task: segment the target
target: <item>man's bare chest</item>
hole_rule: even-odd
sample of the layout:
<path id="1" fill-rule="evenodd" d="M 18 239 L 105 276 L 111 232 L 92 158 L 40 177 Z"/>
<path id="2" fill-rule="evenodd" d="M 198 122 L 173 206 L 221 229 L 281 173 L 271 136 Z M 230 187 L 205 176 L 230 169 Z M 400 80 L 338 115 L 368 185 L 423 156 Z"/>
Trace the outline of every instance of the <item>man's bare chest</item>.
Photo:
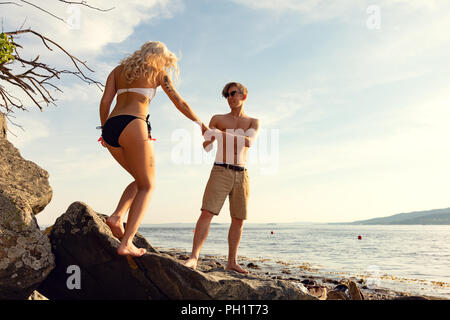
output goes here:
<path id="1" fill-rule="evenodd" d="M 240 129 L 244 131 L 248 130 L 251 126 L 251 119 L 245 118 L 247 119 L 233 119 L 227 118 L 225 119 L 220 119 L 217 123 L 217 128 L 223 131 L 228 130 L 236 130 Z"/>

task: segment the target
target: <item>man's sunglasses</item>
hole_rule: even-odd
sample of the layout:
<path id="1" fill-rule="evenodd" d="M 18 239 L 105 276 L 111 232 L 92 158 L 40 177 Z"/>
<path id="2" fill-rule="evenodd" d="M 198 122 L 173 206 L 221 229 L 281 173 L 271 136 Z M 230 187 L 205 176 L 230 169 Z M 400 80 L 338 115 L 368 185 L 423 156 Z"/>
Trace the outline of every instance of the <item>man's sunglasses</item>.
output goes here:
<path id="1" fill-rule="evenodd" d="M 229 93 L 225 93 L 224 96 L 226 98 L 230 97 L 229 96 L 233 97 L 236 95 L 234 94 L 240 93 L 239 91 L 235 90 L 233 91 L 232 91 Z"/>

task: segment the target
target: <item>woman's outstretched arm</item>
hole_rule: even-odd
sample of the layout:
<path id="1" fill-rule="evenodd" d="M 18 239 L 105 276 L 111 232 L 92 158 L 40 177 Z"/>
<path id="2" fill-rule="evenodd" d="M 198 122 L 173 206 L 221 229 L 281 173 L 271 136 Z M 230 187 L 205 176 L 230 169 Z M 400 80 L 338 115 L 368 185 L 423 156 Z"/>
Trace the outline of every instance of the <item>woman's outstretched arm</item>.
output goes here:
<path id="1" fill-rule="evenodd" d="M 202 134 L 209 129 L 198 117 L 192 109 L 188 104 L 181 96 L 174 87 L 172 82 L 169 76 L 163 71 L 160 75 L 160 84 L 165 92 L 176 108 L 188 118 L 201 126 Z"/>

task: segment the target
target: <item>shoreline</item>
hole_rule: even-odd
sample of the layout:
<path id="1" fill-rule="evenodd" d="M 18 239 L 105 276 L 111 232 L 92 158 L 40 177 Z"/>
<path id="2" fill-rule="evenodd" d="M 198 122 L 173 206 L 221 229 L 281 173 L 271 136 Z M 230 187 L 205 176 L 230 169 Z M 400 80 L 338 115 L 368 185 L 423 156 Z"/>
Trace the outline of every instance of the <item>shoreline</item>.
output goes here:
<path id="1" fill-rule="evenodd" d="M 297 285 L 302 290 L 306 290 L 311 294 L 317 297 L 321 300 L 325 300 L 328 292 L 335 290 L 345 291 L 348 298 L 349 289 L 345 290 L 351 282 L 355 283 L 365 300 L 449 300 L 449 298 L 424 294 L 418 294 L 401 290 L 393 290 L 374 286 L 368 287 L 365 279 L 359 277 L 342 275 L 343 276 L 326 276 L 319 274 L 317 270 L 305 264 L 296 266 L 283 261 L 274 261 L 270 259 L 254 259 L 243 256 L 238 256 L 239 264 L 249 271 L 249 275 L 260 277 L 267 279 L 272 279 L 288 281 Z M 227 262 L 227 257 L 218 255 L 201 254 L 197 268 L 198 271 L 207 272 L 216 268 L 224 269 Z M 170 248 L 154 247 L 162 254 L 166 254 L 179 261 L 182 262 L 188 259 L 190 252 L 176 248 Z"/>
<path id="2" fill-rule="evenodd" d="M 298 286 L 300 290 L 307 292 L 323 300 L 327 299 L 326 292 L 339 290 L 344 292 L 349 299 L 349 282 L 353 282 L 366 300 L 450 300 L 450 290 L 433 295 L 433 289 L 437 286 L 450 289 L 450 283 L 415 279 L 408 279 L 386 275 L 380 276 L 389 286 L 380 286 L 372 283 L 367 274 L 352 274 L 345 271 L 337 272 L 330 270 L 325 271 L 307 262 L 283 261 L 275 257 L 262 258 L 258 256 L 250 258 L 239 254 L 238 262 L 241 266 L 249 271 L 249 275 L 267 279 L 288 281 Z M 208 272 L 214 269 L 224 269 L 227 262 L 227 256 L 215 253 L 210 255 L 206 252 L 200 255 L 197 271 Z M 184 248 L 170 248 L 159 246 L 153 246 L 158 252 L 169 256 L 181 263 L 189 257 L 190 253 Z M 405 288 L 410 281 L 415 283 L 416 287 L 412 290 Z M 416 288 L 423 283 L 423 291 L 426 287 L 426 292 L 421 293 Z"/>

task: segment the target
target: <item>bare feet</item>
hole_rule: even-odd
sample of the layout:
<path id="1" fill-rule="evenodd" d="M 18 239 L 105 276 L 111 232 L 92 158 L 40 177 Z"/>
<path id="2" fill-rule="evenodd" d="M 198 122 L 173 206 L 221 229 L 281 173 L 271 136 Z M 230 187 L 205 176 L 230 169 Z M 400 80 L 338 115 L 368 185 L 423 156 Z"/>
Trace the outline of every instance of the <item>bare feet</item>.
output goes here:
<path id="1" fill-rule="evenodd" d="M 121 239 L 124 235 L 125 229 L 124 231 L 123 222 L 120 216 L 118 216 L 112 215 L 106 219 L 106 223 L 110 228 L 112 232 L 112 233 L 116 238 Z"/>
<path id="2" fill-rule="evenodd" d="M 234 264 L 228 263 L 226 268 L 224 269 L 227 270 L 236 271 L 236 272 L 244 274 L 248 274 L 249 272 L 241 267 L 239 264 L 235 263 Z"/>
<path id="3" fill-rule="evenodd" d="M 197 266 L 198 260 L 199 259 L 193 258 L 189 258 L 185 263 L 184 261 L 184 265 L 187 267 L 191 268 L 195 270 Z"/>
<path id="4" fill-rule="evenodd" d="M 131 243 L 132 244 L 128 244 L 128 245 L 122 242 L 119 247 L 117 251 L 119 255 L 128 255 L 136 257 L 139 257 L 145 254 L 148 251 L 144 248 L 138 248 Z"/>

